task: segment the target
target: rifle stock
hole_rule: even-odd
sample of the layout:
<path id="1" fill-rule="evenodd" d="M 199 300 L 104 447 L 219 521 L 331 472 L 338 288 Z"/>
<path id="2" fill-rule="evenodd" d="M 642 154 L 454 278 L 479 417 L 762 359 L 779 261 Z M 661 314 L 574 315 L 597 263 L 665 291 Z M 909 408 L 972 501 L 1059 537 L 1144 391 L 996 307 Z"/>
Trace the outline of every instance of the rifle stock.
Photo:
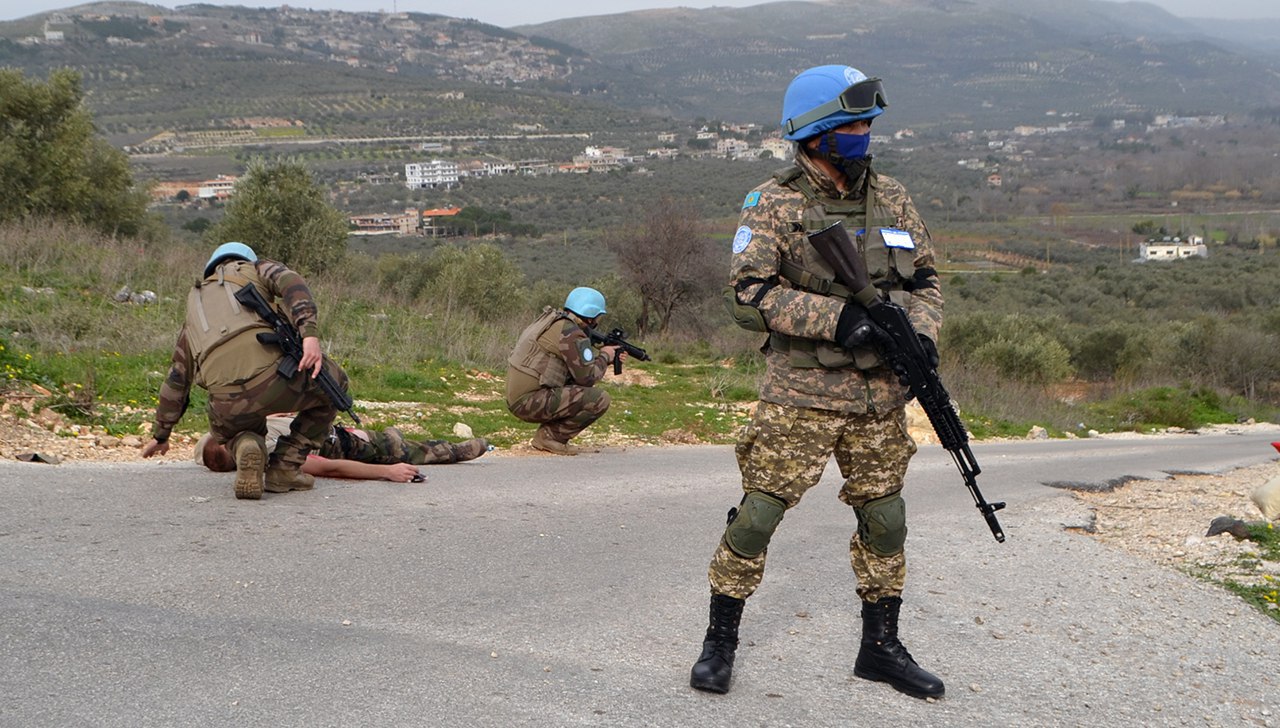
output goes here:
<path id="1" fill-rule="evenodd" d="M 810 242 L 835 273 L 837 281 L 852 291 L 852 302 L 866 307 L 869 317 L 885 334 L 876 338 L 876 347 L 891 368 L 906 375 L 912 393 L 919 402 L 942 445 L 952 456 L 972 497 L 996 540 L 1004 543 L 1005 535 L 995 513 L 1006 506 L 1004 502 L 988 503 L 983 497 L 976 480 L 981 470 L 968 445 L 968 434 L 904 309 L 881 296 L 879 291 L 870 284 L 864 261 L 841 224 L 837 223 L 809 236 Z"/>
<path id="2" fill-rule="evenodd" d="M 256 337 L 260 343 L 277 345 L 281 350 L 282 358 L 276 370 L 282 378 L 291 379 L 297 372 L 303 353 L 302 340 L 296 328 L 272 308 L 253 283 L 248 283 L 235 294 L 236 300 L 256 313 L 275 330 L 271 333 L 259 333 Z M 358 426 L 362 423 L 353 410 L 354 400 L 340 386 L 326 370 L 322 368 L 315 380 L 322 390 L 339 411 L 345 412 Z"/>

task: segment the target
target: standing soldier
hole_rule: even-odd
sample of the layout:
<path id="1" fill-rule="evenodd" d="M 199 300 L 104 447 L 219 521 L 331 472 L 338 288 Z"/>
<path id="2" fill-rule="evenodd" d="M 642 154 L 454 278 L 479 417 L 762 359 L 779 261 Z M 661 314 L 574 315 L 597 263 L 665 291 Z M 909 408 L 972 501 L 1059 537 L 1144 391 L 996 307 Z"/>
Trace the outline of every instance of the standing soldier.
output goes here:
<path id="1" fill-rule="evenodd" d="M 243 499 L 261 499 L 263 491 L 282 492 L 312 489 L 315 478 L 300 471 L 308 453 L 326 438 L 338 410 L 315 380 L 323 368 L 346 390 L 347 376 L 333 361 L 323 357 L 318 337 L 317 308 L 303 277 L 279 263 L 259 258 L 249 246 L 236 242 L 221 245 L 212 254 L 199 281 L 188 295 L 186 319 L 177 339 L 168 376 L 161 388 L 152 440 L 143 447 L 143 458 L 167 452 L 170 433 L 187 409 L 192 383 L 208 390 L 209 432 L 216 443 L 225 444 L 236 462 L 235 497 Z M 276 371 L 283 355 L 278 345 L 261 343 L 256 335 L 274 330 L 251 309 L 241 306 L 234 294 L 251 283 L 269 302 L 280 297 L 283 315 L 294 324 L 302 338 L 303 355 L 293 378 L 285 379 Z M 280 437 L 269 457 L 265 450 L 266 416 L 280 411 L 297 411 L 288 433 Z"/>
<path id="2" fill-rule="evenodd" d="M 610 404 L 609 394 L 592 386 L 599 380 L 616 357 L 626 355 L 615 346 L 605 346 L 596 351 L 587 333 L 606 312 L 604 295 L 592 288 L 578 286 L 568 294 L 562 310 L 545 307 L 540 317 L 523 331 L 509 359 L 507 378 L 506 403 L 513 415 L 526 422 L 541 423 L 531 442 L 533 448 L 560 455 L 577 455 L 582 449 L 567 442 L 584 430 L 606 412 Z"/>
<path id="3" fill-rule="evenodd" d="M 735 447 L 745 494 L 729 521 L 710 564 L 710 621 L 700 657 L 690 673 L 693 688 L 720 693 L 729 691 L 742 608 L 762 579 L 769 540 L 785 514 L 819 479 L 832 454 L 845 480 L 838 497 L 856 513 L 857 529 L 850 541 L 850 557 L 861 601 L 862 639 L 853 674 L 922 698 L 943 696 L 942 680 L 919 667 L 897 637 L 905 573 L 905 506 L 901 494 L 908 462 L 917 447 L 906 431 L 905 407 L 908 391 L 871 345 L 880 332 L 860 305 L 845 302 L 850 292 L 833 282 L 834 274 L 806 237 L 839 221 L 855 239 L 874 284 L 906 308 L 927 352 L 935 356 L 942 306 L 929 234 L 902 184 L 874 172 L 868 150 L 871 122 L 886 106 L 881 82 L 849 66 L 829 65 L 804 70 L 790 84 L 783 100 L 783 137 L 795 142 L 795 163 L 746 195 L 734 241 L 727 302 L 739 326 L 768 334 L 767 367 L 754 417 Z"/>

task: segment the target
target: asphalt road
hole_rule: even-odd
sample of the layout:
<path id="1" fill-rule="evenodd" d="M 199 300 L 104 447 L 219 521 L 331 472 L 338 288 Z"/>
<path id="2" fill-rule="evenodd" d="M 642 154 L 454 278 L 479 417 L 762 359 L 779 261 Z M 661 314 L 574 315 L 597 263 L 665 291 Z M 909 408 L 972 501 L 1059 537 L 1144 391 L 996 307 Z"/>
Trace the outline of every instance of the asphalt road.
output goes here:
<path id="1" fill-rule="evenodd" d="M 1269 460 L 1277 433 L 976 444 L 987 499 L 1005 501 L 1006 544 L 993 541 L 944 450 L 922 447 L 907 478 L 910 572 L 902 621 L 903 639 L 919 661 L 947 682 L 946 698 L 927 703 L 851 676 L 859 631 L 858 603 L 846 555 L 854 514 L 836 500 L 836 469 L 788 516 L 772 542 L 765 583 L 746 608 L 734 687 L 726 697 L 694 692 L 686 684 L 707 621 L 706 563 L 739 492 L 733 453 L 729 447 L 646 448 L 571 458 L 491 456 L 462 465 L 431 467 L 429 483 L 409 485 L 321 480 L 315 490 L 246 502 L 233 499 L 230 479 L 185 463 L 63 464 L 0 463 L 0 726 L 816 726 L 1271 725 L 1280 720 L 1275 668 L 1280 662 L 1280 626 L 1217 588 L 1112 550 L 1069 528 L 1088 520 L 1069 492 L 1043 483 L 1101 484 L 1180 471 L 1214 472 Z"/>

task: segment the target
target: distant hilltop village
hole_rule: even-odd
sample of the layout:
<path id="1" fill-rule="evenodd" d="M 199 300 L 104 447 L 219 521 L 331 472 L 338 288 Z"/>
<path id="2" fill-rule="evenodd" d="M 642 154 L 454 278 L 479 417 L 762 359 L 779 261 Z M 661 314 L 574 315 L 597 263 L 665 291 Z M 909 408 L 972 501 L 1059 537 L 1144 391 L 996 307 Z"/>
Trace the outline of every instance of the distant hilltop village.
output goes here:
<path id="1" fill-rule="evenodd" d="M 19 37 L 16 42 L 25 46 L 98 44 L 116 47 L 143 47 L 180 40 L 208 48 L 230 45 L 269 47 L 357 67 L 399 73 L 406 66 L 426 66 L 433 74 L 485 84 L 511 84 L 564 78 L 573 71 L 571 50 L 553 42 L 533 39 L 476 21 L 412 13 L 361 13 L 299 10 L 283 6 L 279 8 L 221 8 L 205 5 L 189 5 L 158 15 L 138 14 L 156 10 L 149 7 L 111 6 L 110 16 L 95 11 L 92 5 L 83 10 L 53 12 L 44 20 L 42 34 Z"/>

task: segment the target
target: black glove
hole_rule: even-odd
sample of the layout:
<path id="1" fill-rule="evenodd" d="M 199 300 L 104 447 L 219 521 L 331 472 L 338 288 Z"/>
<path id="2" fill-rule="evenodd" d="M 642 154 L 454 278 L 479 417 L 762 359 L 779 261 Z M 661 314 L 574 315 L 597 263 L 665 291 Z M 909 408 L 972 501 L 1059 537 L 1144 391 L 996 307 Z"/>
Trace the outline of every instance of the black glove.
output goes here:
<path id="1" fill-rule="evenodd" d="M 870 318 L 865 308 L 855 303 L 847 303 L 842 310 L 839 318 L 835 335 L 835 342 L 845 349 L 851 349 L 871 344 L 884 333 Z"/>
<path id="2" fill-rule="evenodd" d="M 936 369 L 939 364 L 939 358 L 938 351 L 935 344 L 929 337 L 923 334 L 917 334 L 919 340 L 932 368 Z"/>

